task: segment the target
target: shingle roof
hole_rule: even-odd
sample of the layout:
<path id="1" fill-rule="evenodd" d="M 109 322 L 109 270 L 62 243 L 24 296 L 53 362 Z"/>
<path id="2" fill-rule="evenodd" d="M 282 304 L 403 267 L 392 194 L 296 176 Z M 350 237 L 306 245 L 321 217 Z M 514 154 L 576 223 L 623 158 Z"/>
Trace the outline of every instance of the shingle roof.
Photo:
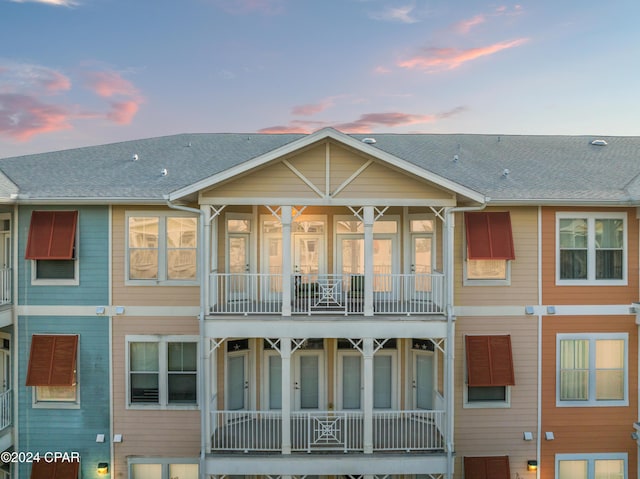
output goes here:
<path id="1" fill-rule="evenodd" d="M 357 140 L 373 136 L 377 143 L 367 146 L 374 153 L 378 149 L 487 196 L 494 201 L 584 201 L 621 203 L 640 200 L 640 137 L 471 135 L 463 134 L 377 134 L 373 135 L 350 135 Z M 0 194 L 6 198 L 15 193 L 30 199 L 99 199 L 161 200 L 165 195 L 305 137 L 299 134 L 181 134 L 0 160 Z M 593 139 L 604 139 L 607 146 L 591 145 Z M 169 171 L 167 177 L 160 174 L 163 167 Z M 132 160 L 133 154 L 138 154 L 138 161 Z"/>

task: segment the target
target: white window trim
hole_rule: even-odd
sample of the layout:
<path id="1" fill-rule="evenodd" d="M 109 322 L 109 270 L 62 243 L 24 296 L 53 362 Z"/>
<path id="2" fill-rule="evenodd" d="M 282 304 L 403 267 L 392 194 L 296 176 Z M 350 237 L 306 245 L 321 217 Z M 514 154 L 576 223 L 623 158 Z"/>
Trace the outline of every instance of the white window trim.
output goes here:
<path id="1" fill-rule="evenodd" d="M 81 406 L 80 401 L 80 337 L 78 334 L 78 345 L 76 355 L 76 372 L 75 376 L 76 382 L 76 397 L 75 401 L 49 401 L 37 400 L 37 394 L 36 389 L 40 386 L 35 386 L 31 387 L 32 408 L 37 409 L 80 409 Z M 63 335 L 63 332 L 58 334 Z"/>
<path id="2" fill-rule="evenodd" d="M 36 286 L 79 286 L 80 282 L 79 273 L 80 275 L 80 235 L 81 213 L 79 210 L 78 212 L 75 235 L 74 250 L 75 254 L 73 259 L 74 263 L 74 278 L 70 279 L 37 279 L 37 260 L 29 260 L 31 264 L 31 285 Z M 73 212 L 78 210 L 69 210 Z M 60 210 L 64 212 L 68 210 Z"/>
<path id="3" fill-rule="evenodd" d="M 559 472 L 560 461 L 587 461 L 587 479 L 595 479 L 595 460 L 624 460 L 624 479 L 628 478 L 628 453 L 593 453 L 583 454 L 575 453 L 573 454 L 555 454 L 555 477 L 559 477 Z"/>
<path id="4" fill-rule="evenodd" d="M 133 477 L 133 465 L 138 464 L 159 464 L 161 467 L 161 479 L 170 479 L 169 472 L 169 466 L 179 464 L 199 464 L 199 459 L 197 458 L 164 457 L 130 457 L 127 459 L 128 473 L 128 477 Z"/>
<path id="5" fill-rule="evenodd" d="M 629 406 L 629 366 L 628 362 L 629 350 L 628 333 L 562 333 L 556 335 L 556 407 L 604 407 Z M 560 400 L 560 340 L 589 340 L 589 398 L 584 401 L 580 401 Z M 624 340 L 624 398 L 621 400 L 595 400 L 595 340 Z"/>
<path id="6" fill-rule="evenodd" d="M 628 233 L 627 214 L 623 212 L 557 212 L 555 222 L 556 244 L 555 248 L 556 260 L 556 285 L 573 286 L 584 286 L 603 285 L 620 286 L 628 284 Z M 622 279 L 595 279 L 595 231 L 594 224 L 596 219 L 622 219 L 624 232 L 623 237 L 623 258 L 622 262 L 623 266 Z M 587 219 L 587 264 L 588 278 L 583 280 L 579 279 L 561 279 L 560 274 L 560 232 L 559 223 L 561 219 Z"/>
<path id="7" fill-rule="evenodd" d="M 124 256 L 125 263 L 124 274 L 125 285 L 136 286 L 196 286 L 200 284 L 200 265 L 201 245 L 199 243 L 199 235 L 196 234 L 197 239 L 196 254 L 196 280 L 171 280 L 167 279 L 167 259 L 168 251 L 166 235 L 167 222 L 167 218 L 178 217 L 189 217 L 196 218 L 197 224 L 197 230 L 200 226 L 199 223 L 200 219 L 196 216 L 187 212 L 175 210 L 168 211 L 154 210 L 134 210 L 125 212 L 125 247 Z M 155 217 L 159 218 L 158 244 L 158 279 L 129 279 L 129 217 Z"/>
<path id="8" fill-rule="evenodd" d="M 468 370 L 466 350 L 466 341 L 463 340 L 464 350 L 463 349 L 464 367 L 464 375 L 463 398 L 463 409 L 504 409 L 511 408 L 511 386 L 505 386 L 505 401 L 469 401 L 468 396 Z M 505 335 L 503 334 L 495 334 L 498 335 Z"/>
<path id="9" fill-rule="evenodd" d="M 192 335 L 127 335 L 125 338 L 125 399 L 126 409 L 133 409 L 142 410 L 146 409 L 161 410 L 200 410 L 199 406 L 201 382 L 200 360 L 198 360 L 196 366 L 196 404 L 169 404 L 168 399 L 168 354 L 167 345 L 171 342 L 191 342 L 196 344 L 196 358 L 200 357 L 199 337 Z M 158 343 L 159 367 L 159 404 L 130 403 L 130 343 L 136 342 L 151 342 Z"/>
<path id="10" fill-rule="evenodd" d="M 463 271 L 463 286 L 511 286 L 511 266 L 512 260 L 504 260 L 506 263 L 505 271 L 506 275 L 504 279 L 478 279 L 476 278 L 472 279 L 468 278 L 467 268 L 468 254 L 468 248 L 466 234 L 466 228 L 461 228 L 463 237 L 462 245 L 463 249 L 462 255 L 463 259 L 462 263 Z"/>

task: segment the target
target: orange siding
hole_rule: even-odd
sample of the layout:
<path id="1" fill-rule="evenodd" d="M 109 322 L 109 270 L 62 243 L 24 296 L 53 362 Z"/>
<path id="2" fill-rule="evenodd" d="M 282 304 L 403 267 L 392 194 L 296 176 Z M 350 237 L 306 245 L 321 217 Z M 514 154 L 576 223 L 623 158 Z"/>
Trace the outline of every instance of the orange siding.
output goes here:
<path id="1" fill-rule="evenodd" d="M 555 471 L 555 454 L 623 452 L 628 453 L 628 477 L 634 477 L 637 469 L 637 446 L 630 437 L 638 412 L 638 347 L 638 336 L 634 316 L 554 316 L 543 318 L 542 347 L 542 431 L 552 431 L 556 439 L 552 441 L 541 440 L 542 447 L 540 469 L 542 479 L 553 479 Z M 573 333 L 595 332 L 625 332 L 629 333 L 628 346 L 628 355 L 629 407 L 556 407 L 556 334 L 561 333 Z"/>
<path id="2" fill-rule="evenodd" d="M 543 304 L 570 304 L 574 305 L 589 304 L 630 304 L 638 299 L 638 222 L 635 208 L 622 209 L 602 208 L 559 208 L 545 207 L 542 211 L 542 274 Z M 627 270 L 628 284 L 623 286 L 556 286 L 556 215 L 558 211 L 609 212 L 627 211 L 627 242 L 628 246 L 627 257 L 628 272 Z"/>

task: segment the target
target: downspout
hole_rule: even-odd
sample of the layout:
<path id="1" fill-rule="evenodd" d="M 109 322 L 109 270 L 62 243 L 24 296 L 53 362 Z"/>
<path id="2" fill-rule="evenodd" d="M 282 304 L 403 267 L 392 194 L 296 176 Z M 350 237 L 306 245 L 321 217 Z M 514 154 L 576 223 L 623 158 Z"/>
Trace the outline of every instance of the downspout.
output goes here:
<path id="1" fill-rule="evenodd" d="M 205 305 L 206 297 L 205 282 L 201 279 L 200 284 L 200 310 L 198 318 L 199 322 L 200 376 L 201 380 L 199 385 L 200 389 L 199 399 L 200 407 L 200 434 L 201 446 L 199 462 L 199 479 L 205 479 L 205 463 L 206 441 L 205 435 L 206 427 L 206 408 L 207 392 L 204 386 L 206 382 L 206 360 L 204 330 Z M 205 236 L 205 223 L 206 219 L 204 210 L 188 207 L 181 205 L 173 204 L 165 194 L 165 199 L 168 206 L 173 209 L 187 212 L 199 215 L 200 219 L 198 226 L 198 242 L 200 246 L 200 275 L 203 280 L 207 270 L 206 265 Z"/>
<path id="2" fill-rule="evenodd" d="M 455 328 L 454 321 L 454 272 L 454 247 L 455 213 L 464 212 L 481 211 L 486 207 L 491 198 L 485 197 L 482 205 L 470 207 L 454 207 L 446 209 L 445 216 L 446 249 L 444 254 L 445 266 L 446 290 L 447 294 L 446 299 L 447 332 L 446 345 L 445 370 L 446 379 L 445 395 L 447 403 L 446 430 L 447 471 L 446 475 L 447 479 L 452 479 L 454 472 L 453 456 L 454 452 L 454 412 L 455 408 L 454 393 Z"/>

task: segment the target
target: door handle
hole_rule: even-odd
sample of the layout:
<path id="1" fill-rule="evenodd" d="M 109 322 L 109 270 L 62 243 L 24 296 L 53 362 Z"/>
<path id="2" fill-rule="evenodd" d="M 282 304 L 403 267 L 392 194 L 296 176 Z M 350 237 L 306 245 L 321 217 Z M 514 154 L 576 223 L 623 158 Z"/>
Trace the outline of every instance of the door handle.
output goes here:
<path id="1" fill-rule="evenodd" d="M 416 389 L 417 387 L 416 381 L 415 378 L 412 382 L 412 388 Z"/>
<path id="2" fill-rule="evenodd" d="M 297 381 L 296 383 L 295 381 L 294 385 L 294 389 L 299 390 L 300 390 L 300 387 Z"/>
<path id="3" fill-rule="evenodd" d="M 244 385 L 244 389 L 248 389 L 249 388 L 249 384 L 248 381 L 245 381 Z"/>

